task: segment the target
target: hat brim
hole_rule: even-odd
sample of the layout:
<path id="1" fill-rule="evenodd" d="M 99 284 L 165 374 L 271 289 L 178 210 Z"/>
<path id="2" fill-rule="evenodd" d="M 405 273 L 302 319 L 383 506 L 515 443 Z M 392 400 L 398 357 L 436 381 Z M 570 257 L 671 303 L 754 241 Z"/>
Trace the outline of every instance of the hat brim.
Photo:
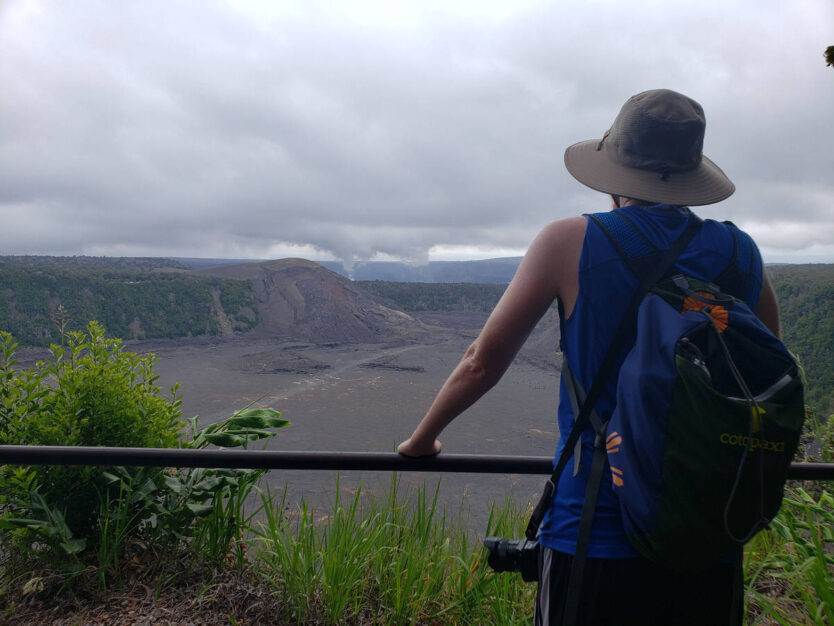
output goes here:
<path id="1" fill-rule="evenodd" d="M 735 191 L 735 186 L 718 166 L 704 155 L 696 169 L 680 172 L 671 172 L 664 180 L 658 172 L 624 166 L 611 159 L 607 150 L 597 149 L 601 140 L 590 140 L 571 145 L 565 152 L 564 159 L 566 168 L 579 181 L 590 188 L 609 194 L 653 202 L 690 206 L 708 205 L 726 199 Z"/>

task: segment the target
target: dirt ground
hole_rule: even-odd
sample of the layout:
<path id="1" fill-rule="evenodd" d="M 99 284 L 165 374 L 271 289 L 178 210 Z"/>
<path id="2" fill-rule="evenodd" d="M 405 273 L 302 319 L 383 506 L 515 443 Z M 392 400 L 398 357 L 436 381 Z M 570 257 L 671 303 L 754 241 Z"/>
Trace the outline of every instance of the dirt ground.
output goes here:
<path id="1" fill-rule="evenodd" d="M 219 420 L 250 404 L 273 407 L 292 423 L 267 444 L 269 449 L 293 451 L 355 451 L 388 452 L 409 435 L 430 404 L 434 396 L 484 321 L 483 314 L 432 314 L 423 320 L 437 328 L 429 342 L 356 345 L 334 344 L 319 346 L 275 342 L 262 338 L 218 342 L 166 343 L 142 345 L 160 357 L 155 371 L 164 390 L 179 382 L 185 417 L 199 415 L 201 424 Z M 555 420 L 558 389 L 558 359 L 555 355 L 556 329 L 549 329 L 553 343 L 538 339 L 519 356 L 498 385 L 445 430 L 441 440 L 447 453 L 552 456 L 556 443 Z M 450 514 L 460 516 L 473 529 L 485 530 L 490 502 L 502 503 L 508 495 L 523 503 L 539 496 L 544 476 L 403 473 L 400 485 L 414 487 L 426 481 L 432 489 L 440 479 L 440 501 Z M 288 503 L 298 503 L 301 499 L 326 512 L 335 495 L 337 476 L 331 471 L 274 471 L 267 475 L 272 489 L 288 489 Z M 391 473 L 371 472 L 340 472 L 342 498 L 351 496 L 360 484 L 364 493 L 384 493 L 390 485 Z"/>

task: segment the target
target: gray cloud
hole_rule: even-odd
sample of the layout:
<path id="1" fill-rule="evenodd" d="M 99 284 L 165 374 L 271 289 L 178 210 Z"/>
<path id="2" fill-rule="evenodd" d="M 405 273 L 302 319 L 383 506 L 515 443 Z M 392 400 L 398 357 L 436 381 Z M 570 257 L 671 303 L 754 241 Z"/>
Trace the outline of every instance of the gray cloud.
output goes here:
<path id="1" fill-rule="evenodd" d="M 457 13 L 443 6 L 339 5 L 341 14 L 330 13 L 317 4 L 240 5 L 149 2 L 136 3 L 78 2 L 70 5 L 10 0 L 0 15 L 0 253 L 115 254 L 266 257 L 296 248 L 356 261 L 380 254 L 422 261 L 438 246 L 522 250 L 546 221 L 606 206 L 605 198 L 575 183 L 562 167 L 562 152 L 571 142 L 601 136 L 628 95 L 663 85 L 692 95 L 704 105 L 709 120 L 705 151 L 735 180 L 739 191 L 729 201 L 700 211 L 706 217 L 731 218 L 757 237 L 767 256 L 799 259 L 813 245 L 813 260 L 834 260 L 831 200 L 834 75 L 822 59 L 833 17 L 825 0 L 792 3 L 763 2 L 678 4 L 604 3 L 569 8 L 541 3 L 512 7 L 479 3 Z"/>

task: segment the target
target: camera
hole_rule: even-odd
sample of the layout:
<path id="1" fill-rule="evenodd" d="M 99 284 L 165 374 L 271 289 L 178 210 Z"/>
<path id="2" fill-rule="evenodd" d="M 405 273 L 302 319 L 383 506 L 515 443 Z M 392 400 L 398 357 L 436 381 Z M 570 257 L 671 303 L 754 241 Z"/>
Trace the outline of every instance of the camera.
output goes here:
<path id="1" fill-rule="evenodd" d="M 483 542 L 489 552 L 488 561 L 489 566 L 496 572 L 519 571 L 524 581 L 531 582 L 538 582 L 538 560 L 540 548 L 538 542 L 525 539 L 510 539 L 498 537 L 486 537 Z"/>

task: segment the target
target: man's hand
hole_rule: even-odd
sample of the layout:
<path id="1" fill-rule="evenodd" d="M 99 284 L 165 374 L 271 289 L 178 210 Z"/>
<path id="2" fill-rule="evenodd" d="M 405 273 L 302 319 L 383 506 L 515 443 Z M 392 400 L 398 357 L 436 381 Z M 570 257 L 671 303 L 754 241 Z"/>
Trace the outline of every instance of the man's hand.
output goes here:
<path id="1" fill-rule="evenodd" d="M 421 442 L 412 437 L 398 445 L 397 452 L 403 456 L 412 457 L 434 456 L 440 453 L 442 446 L 439 440 L 434 440 L 429 443 Z"/>

